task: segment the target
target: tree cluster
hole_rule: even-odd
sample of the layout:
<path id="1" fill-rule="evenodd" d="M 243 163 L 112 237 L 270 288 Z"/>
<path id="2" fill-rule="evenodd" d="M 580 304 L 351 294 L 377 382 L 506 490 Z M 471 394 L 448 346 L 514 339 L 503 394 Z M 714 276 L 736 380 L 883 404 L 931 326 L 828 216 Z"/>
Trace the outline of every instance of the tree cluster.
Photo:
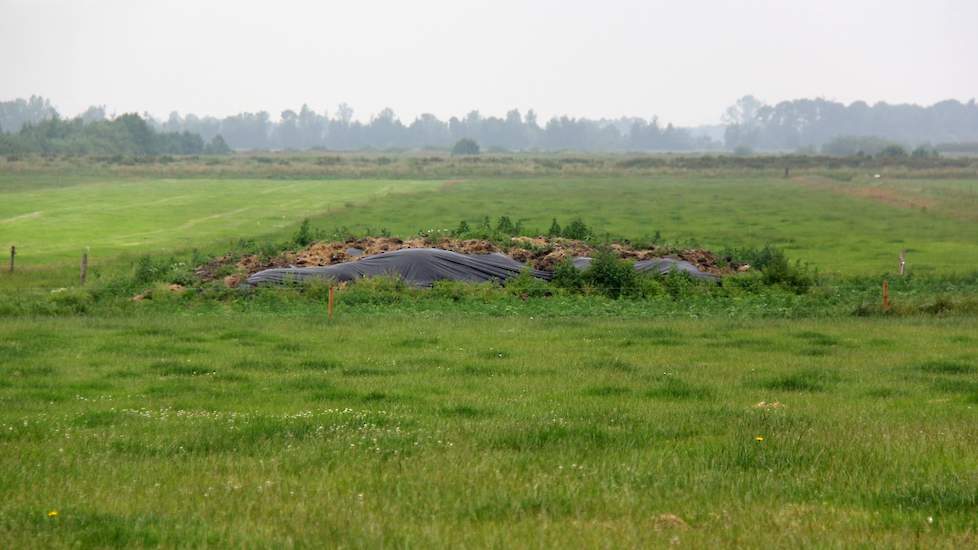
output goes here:
<path id="1" fill-rule="evenodd" d="M 869 155 L 895 144 L 905 147 L 913 147 L 934 143 L 978 142 L 978 106 L 973 99 L 965 104 L 955 100 L 943 101 L 927 107 L 915 105 L 878 103 L 871 106 L 864 102 L 857 101 L 848 105 L 823 99 L 802 99 L 767 105 L 752 96 L 744 96 L 726 111 L 725 146 L 732 150 L 741 147 L 757 150 L 810 151 L 818 149 L 827 154 L 856 154 L 860 151 Z"/>
<path id="2" fill-rule="evenodd" d="M 0 134 L 0 154 L 116 155 L 136 156 L 163 155 L 228 154 L 230 149 L 219 134 L 207 142 L 198 134 L 187 131 L 179 132 L 159 132 L 137 114 L 125 114 L 110 120 L 104 119 L 88 122 L 81 116 L 68 120 L 63 119 L 56 115 L 39 122 L 28 122 L 13 134 Z"/>

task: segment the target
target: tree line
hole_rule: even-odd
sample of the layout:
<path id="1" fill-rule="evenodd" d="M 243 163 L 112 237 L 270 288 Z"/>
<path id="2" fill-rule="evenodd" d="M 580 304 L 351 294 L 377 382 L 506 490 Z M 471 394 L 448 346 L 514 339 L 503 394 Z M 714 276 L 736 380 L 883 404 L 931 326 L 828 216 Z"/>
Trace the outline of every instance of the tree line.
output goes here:
<path id="1" fill-rule="evenodd" d="M 839 155 L 861 151 L 867 154 L 894 145 L 913 147 L 924 145 L 940 145 L 942 149 L 953 149 L 952 144 L 978 144 L 978 106 L 973 99 L 965 103 L 954 100 L 941 101 L 930 106 L 878 103 L 871 106 L 861 100 L 848 105 L 822 99 L 800 99 L 769 105 L 748 94 L 726 110 L 724 120 L 726 127 L 724 136 L 725 146 L 730 149 L 743 147 L 760 150 L 771 150 L 811 152 Z"/>
<path id="2" fill-rule="evenodd" d="M 293 150 L 314 149 L 345 150 L 378 149 L 448 149 L 461 140 L 473 140 L 485 151 L 563 150 L 594 151 L 686 151 L 720 148 L 719 143 L 670 124 L 661 125 L 657 119 L 646 120 L 638 118 L 611 120 L 592 120 L 583 118 L 555 117 L 542 124 L 532 109 L 525 114 L 513 109 L 503 117 L 483 116 L 477 111 L 444 121 L 431 114 L 424 114 L 405 124 L 391 109 L 385 109 L 366 122 L 353 119 L 353 109 L 342 103 L 333 115 L 319 113 L 304 105 L 297 111 L 285 110 L 275 122 L 267 112 L 243 113 L 221 119 L 173 113 L 158 125 L 166 131 L 190 131 L 206 137 L 221 134 L 230 146 L 237 149 L 280 149 Z"/>
<path id="3" fill-rule="evenodd" d="M 473 140 L 485 151 L 564 150 L 591 151 L 684 151 L 718 149 L 721 143 L 687 129 L 659 123 L 658 119 L 624 118 L 614 120 L 556 117 L 542 124 L 532 109 L 525 114 L 517 110 L 510 110 L 505 117 L 483 116 L 477 111 L 444 121 L 431 114 L 423 114 L 409 123 L 402 122 L 391 109 L 385 109 L 366 122 L 354 120 L 352 107 L 342 103 L 332 115 L 316 112 L 304 104 L 298 111 L 284 110 L 277 121 L 267 112 L 243 113 L 223 118 L 172 113 L 166 120 L 158 120 L 149 115 L 127 114 L 128 119 L 139 118 L 163 137 L 157 139 L 185 143 L 187 133 L 208 142 L 218 139 L 237 150 L 291 150 L 324 149 L 333 150 L 450 149 L 461 140 Z M 15 138 L 6 137 L 7 150 L 15 140 L 31 151 L 53 148 L 68 153 L 106 152 L 106 140 L 95 138 L 118 125 L 111 124 L 122 117 L 108 117 L 104 107 L 92 107 L 70 121 L 61 120 L 49 101 L 35 96 L 26 101 L 22 99 L 0 103 L 0 130 L 14 133 Z M 73 130 L 70 147 L 61 135 L 69 126 Z M 52 136 L 46 142 L 37 136 Z M 159 153 L 167 147 L 155 147 Z"/>
<path id="4" fill-rule="evenodd" d="M 892 145 L 911 147 L 927 144 L 943 144 L 941 150 L 969 151 L 978 144 L 978 107 L 973 99 L 966 103 L 948 99 L 930 106 L 855 103 L 847 104 L 820 99 L 801 99 L 768 105 L 750 95 L 740 99 L 725 112 L 722 142 L 703 131 L 660 123 L 658 118 L 587 119 L 563 116 L 540 121 L 534 111 L 511 110 L 504 117 L 484 116 L 477 111 L 445 121 L 427 113 L 405 123 L 390 109 L 385 109 L 365 122 L 354 119 L 352 107 L 341 103 L 333 113 L 317 112 L 304 104 L 299 110 L 283 110 L 276 120 L 266 111 L 241 113 L 223 118 L 173 112 L 163 121 L 146 114 L 107 115 L 104 107 L 94 106 L 71 120 L 62 119 L 47 99 L 35 96 L 0 103 L 0 151 L 82 154 L 194 154 L 232 149 L 245 150 L 345 150 L 450 149 L 462 140 L 473 140 L 482 151 L 570 150 L 604 152 L 652 151 L 754 150 L 833 154 L 875 154 Z"/>
<path id="5" fill-rule="evenodd" d="M 55 113 L 52 117 L 35 122 L 26 122 L 15 134 L 0 133 L 0 154 L 11 155 L 23 154 L 98 155 L 154 156 L 165 155 L 227 154 L 232 151 L 219 134 L 206 141 L 199 135 L 188 131 L 176 132 L 159 132 L 137 114 L 126 114 L 110 119 L 87 121 L 81 116 L 68 120 L 62 119 Z"/>

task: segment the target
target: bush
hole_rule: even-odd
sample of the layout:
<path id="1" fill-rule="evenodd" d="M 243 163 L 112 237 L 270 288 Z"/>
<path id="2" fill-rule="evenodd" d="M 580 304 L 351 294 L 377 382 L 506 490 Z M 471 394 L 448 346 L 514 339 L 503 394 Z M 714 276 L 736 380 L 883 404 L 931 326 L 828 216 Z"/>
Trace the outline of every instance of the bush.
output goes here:
<path id="1" fill-rule="evenodd" d="M 361 278 L 353 284 L 336 293 L 337 302 L 347 305 L 376 305 L 397 304 L 408 293 L 409 287 L 401 278 L 392 276 Z"/>
<path id="2" fill-rule="evenodd" d="M 168 275 L 170 271 L 170 262 L 162 260 L 155 260 L 148 255 L 139 257 L 134 265 L 132 279 L 135 284 L 145 284 L 164 280 Z"/>
<path id="3" fill-rule="evenodd" d="M 562 232 L 562 228 L 554 217 L 552 223 L 547 233 L 547 237 L 556 237 L 561 236 Z"/>
<path id="4" fill-rule="evenodd" d="M 135 261 L 131 278 L 131 283 L 137 286 L 157 282 L 176 283 L 186 286 L 196 283 L 196 278 L 191 265 L 178 261 L 174 257 L 155 259 L 149 256 L 142 256 Z"/>
<path id="5" fill-rule="evenodd" d="M 782 250 L 770 245 L 760 248 L 728 249 L 719 254 L 737 264 L 748 264 L 755 270 L 761 272 L 761 282 L 766 285 L 780 285 L 799 294 L 806 293 L 815 282 L 816 275 L 799 262 L 791 264 Z"/>
<path id="6" fill-rule="evenodd" d="M 569 239 L 582 240 L 588 239 L 592 234 L 591 230 L 580 218 L 576 218 L 569 223 L 562 232 L 562 236 Z"/>
<path id="7" fill-rule="evenodd" d="M 313 243 L 314 239 L 309 220 L 308 218 L 303 220 L 300 226 L 292 238 L 292 243 L 296 246 L 304 247 Z"/>
<path id="8" fill-rule="evenodd" d="M 471 139 L 467 138 L 464 138 L 457 141 L 452 150 L 452 155 L 477 155 L 481 152 L 478 143 Z"/>
<path id="9" fill-rule="evenodd" d="M 661 279 L 665 292 L 675 300 L 680 300 L 689 296 L 692 290 L 695 285 L 695 281 L 685 272 L 676 269 L 672 269 Z"/>
<path id="10" fill-rule="evenodd" d="M 667 288 L 659 278 L 649 275 L 644 275 L 640 274 L 637 278 L 637 288 L 639 296 L 646 299 L 653 298 L 666 294 Z"/>
<path id="11" fill-rule="evenodd" d="M 55 307 L 57 311 L 76 314 L 87 313 L 90 309 L 94 302 L 92 295 L 86 290 L 78 288 L 71 288 L 69 289 L 57 289 L 49 294 L 49 300 Z"/>
<path id="12" fill-rule="evenodd" d="M 554 270 L 554 274 L 551 282 L 555 287 L 576 293 L 583 289 L 585 282 L 583 272 L 575 267 L 569 259 L 565 259 L 557 264 Z"/>
<path id="13" fill-rule="evenodd" d="M 501 294 L 501 290 L 499 286 L 490 282 L 482 283 L 474 283 L 462 281 L 443 280 L 435 282 L 429 292 L 430 297 L 436 299 L 445 299 L 454 302 L 459 302 L 467 300 L 472 300 L 484 303 L 488 303 Z"/>
<path id="14" fill-rule="evenodd" d="M 906 150 L 901 146 L 896 144 L 892 144 L 887 146 L 880 151 L 879 156 L 883 158 L 903 158 L 907 156 Z"/>
<path id="15" fill-rule="evenodd" d="M 593 260 L 589 268 L 583 272 L 584 283 L 592 287 L 609 298 L 618 298 L 624 296 L 635 296 L 639 294 L 638 275 L 631 263 L 620 259 L 608 250 L 601 250 Z"/>
<path id="16" fill-rule="evenodd" d="M 911 157 L 915 159 L 921 159 L 938 158 L 940 155 L 936 149 L 926 146 L 921 145 L 914 149 L 911 154 Z"/>
<path id="17" fill-rule="evenodd" d="M 509 293 L 522 298 L 533 298 L 544 297 L 553 295 L 553 290 L 550 284 L 545 281 L 536 278 L 532 276 L 529 270 L 524 270 L 518 276 L 507 281 L 505 288 Z"/>

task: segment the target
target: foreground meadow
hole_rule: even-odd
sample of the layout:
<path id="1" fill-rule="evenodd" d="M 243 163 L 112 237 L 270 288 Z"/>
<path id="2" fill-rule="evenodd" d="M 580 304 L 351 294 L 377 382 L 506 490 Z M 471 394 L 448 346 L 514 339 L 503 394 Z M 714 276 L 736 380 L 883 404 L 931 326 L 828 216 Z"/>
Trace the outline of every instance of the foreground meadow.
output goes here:
<path id="1" fill-rule="evenodd" d="M 0 538 L 6 547 L 119 546 L 521 546 L 627 546 L 676 542 L 701 546 L 970 546 L 978 542 L 978 352 L 978 323 L 974 319 L 791 321 L 670 321 L 468 316 L 312 317 L 172 315 L 163 317 L 15 319 L 0 320 Z"/>

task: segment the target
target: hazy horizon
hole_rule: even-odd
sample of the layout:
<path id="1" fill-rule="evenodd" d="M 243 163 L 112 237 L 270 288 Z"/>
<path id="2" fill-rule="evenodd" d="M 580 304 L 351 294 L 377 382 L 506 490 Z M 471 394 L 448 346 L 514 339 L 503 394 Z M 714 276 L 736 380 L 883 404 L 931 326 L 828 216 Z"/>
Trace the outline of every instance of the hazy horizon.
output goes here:
<path id="1" fill-rule="evenodd" d="M 4 73 L 0 100 L 42 94 L 66 115 L 78 114 L 91 105 L 106 105 L 110 112 L 147 112 L 162 120 L 172 111 L 221 117 L 242 112 L 268 111 L 275 119 L 283 109 L 297 109 L 303 104 L 333 114 L 341 101 L 353 106 L 356 119 L 365 120 L 387 107 L 408 121 L 425 112 L 445 119 L 478 109 L 483 115 L 503 116 L 508 109 L 536 110 L 542 120 L 561 115 L 592 118 L 653 117 L 682 126 L 720 124 L 723 110 L 739 97 L 750 93 L 769 103 L 812 96 L 847 103 L 857 100 L 928 105 L 947 99 L 966 101 L 978 95 L 978 73 L 968 68 L 978 41 L 970 26 L 978 17 L 978 4 L 951 0 L 933 3 L 922 9 L 917 2 L 843 2 L 836 0 L 802 6 L 753 1 L 675 5 L 664 2 L 615 1 L 595 9 L 590 3 L 543 1 L 530 6 L 510 1 L 395 3 L 377 1 L 330 6 L 289 1 L 266 5 L 222 0 L 202 5 L 181 0 L 164 6 L 136 1 L 72 2 L 57 0 L 0 0 L 0 63 Z"/>

